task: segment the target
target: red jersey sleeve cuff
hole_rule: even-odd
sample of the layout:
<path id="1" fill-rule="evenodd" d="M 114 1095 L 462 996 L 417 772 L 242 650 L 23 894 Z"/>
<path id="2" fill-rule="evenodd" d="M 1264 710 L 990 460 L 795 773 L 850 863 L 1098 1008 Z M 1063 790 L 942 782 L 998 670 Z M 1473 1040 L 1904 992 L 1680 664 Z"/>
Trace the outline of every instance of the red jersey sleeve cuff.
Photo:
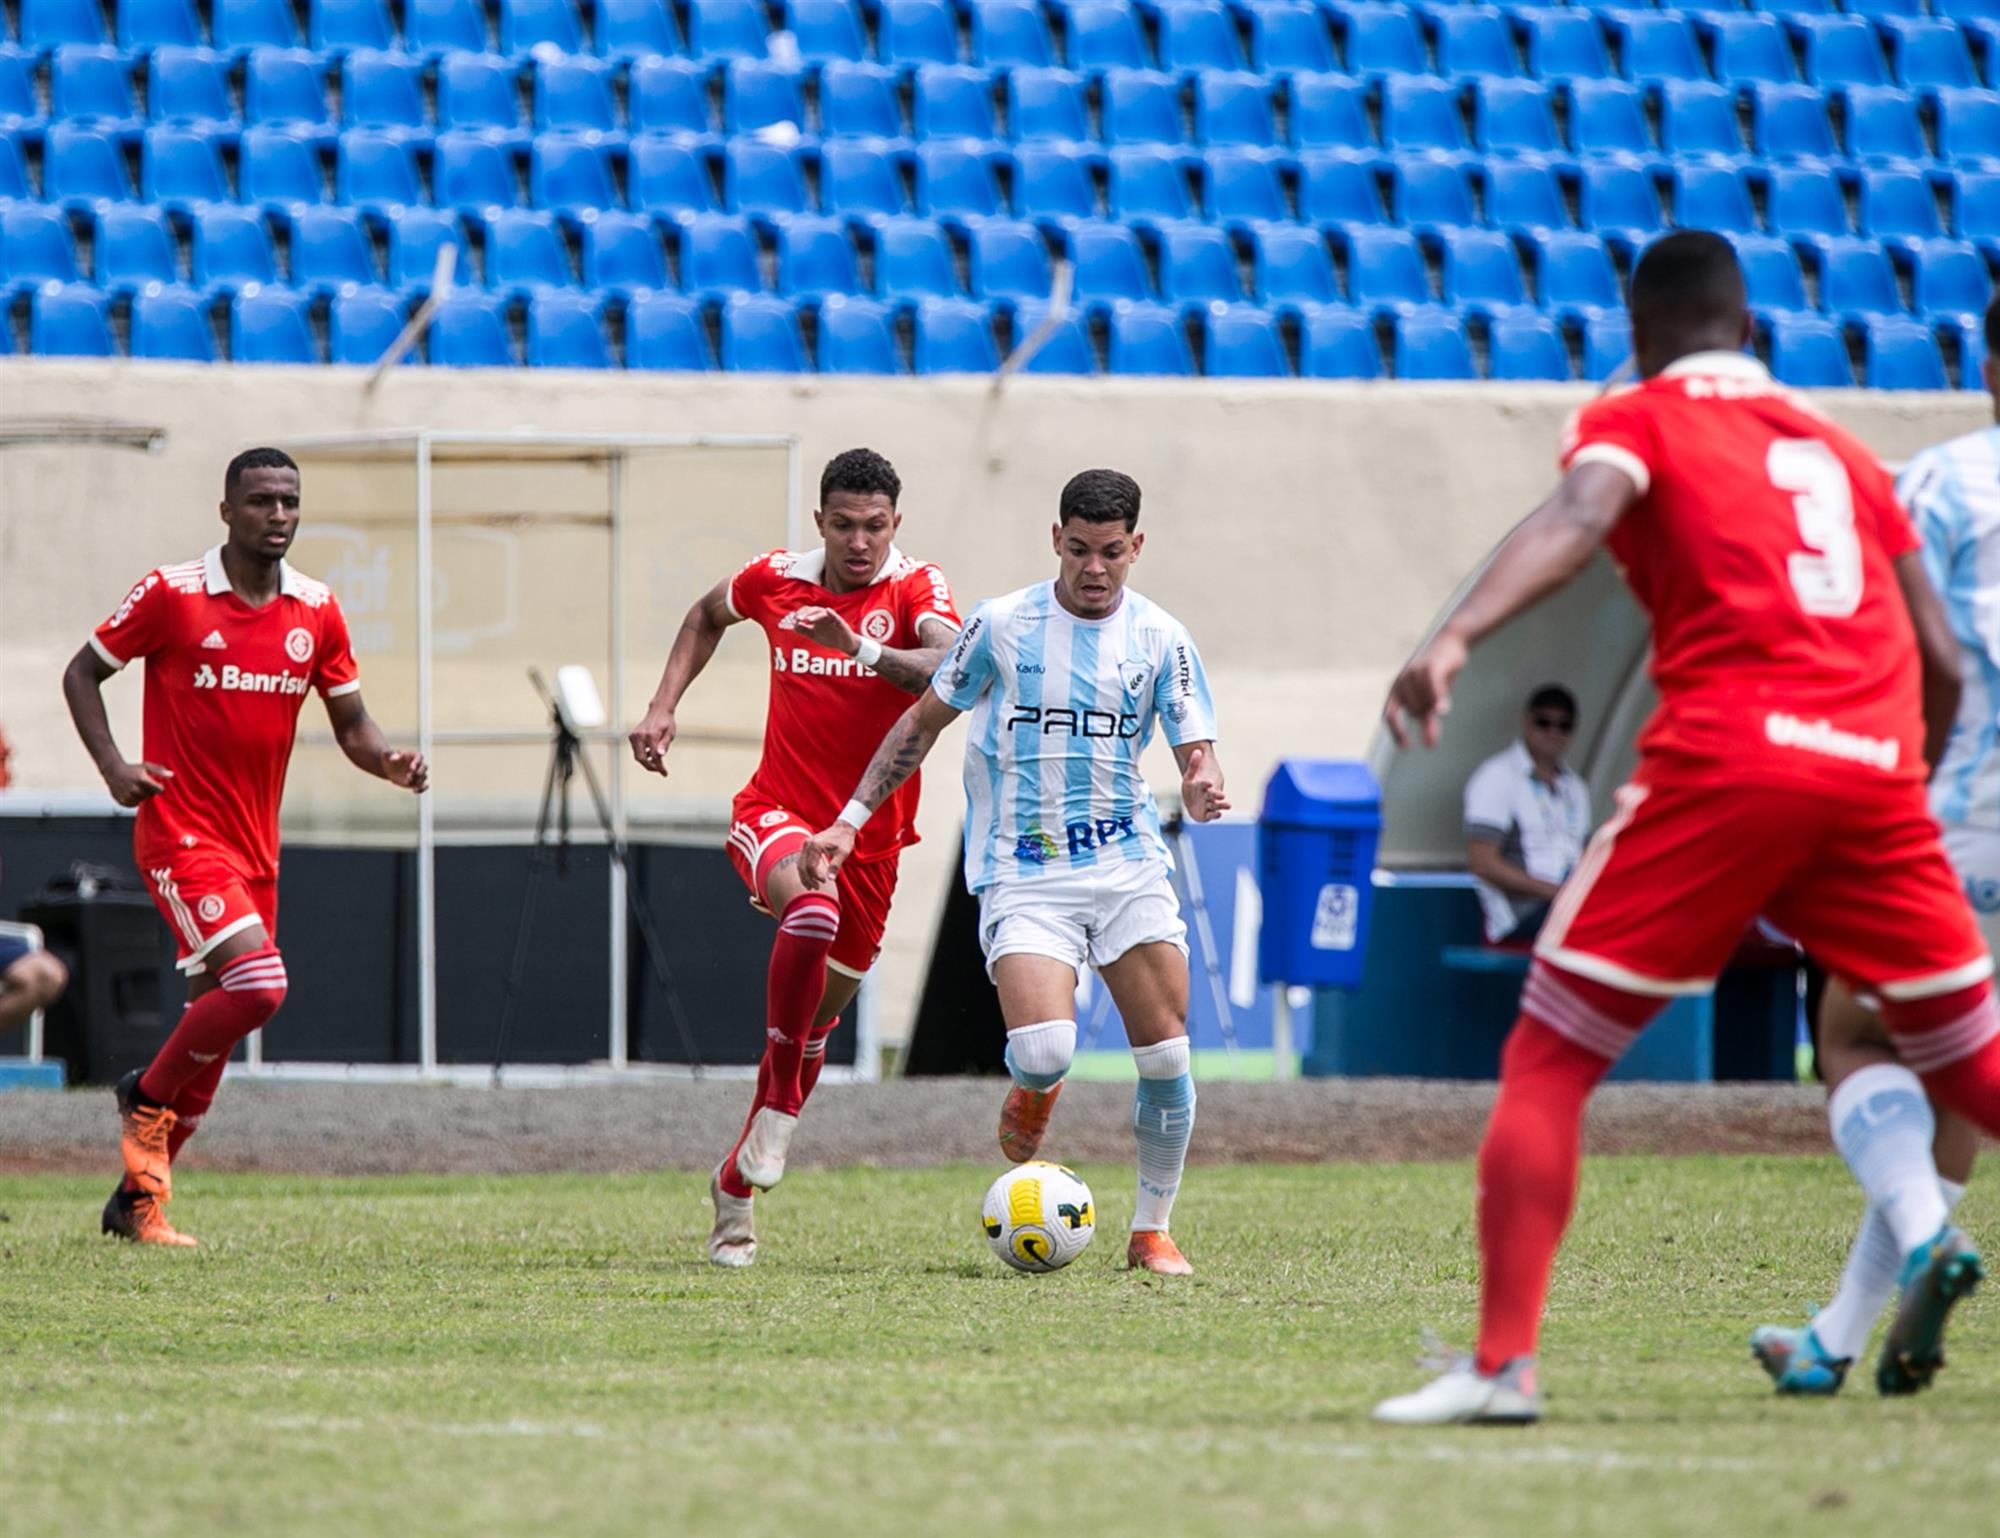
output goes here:
<path id="1" fill-rule="evenodd" d="M 89 638 L 90 646 L 104 663 L 115 671 L 121 670 L 128 665 L 129 659 L 121 658 L 109 650 L 94 632 Z"/>
<path id="2" fill-rule="evenodd" d="M 1608 465 L 1625 473 L 1633 482 L 1640 496 L 1645 496 L 1650 488 L 1650 470 L 1642 458 L 1630 449 L 1613 443 L 1600 441 L 1585 443 L 1571 453 L 1567 466 L 1572 469 L 1585 463 L 1598 463 Z"/>

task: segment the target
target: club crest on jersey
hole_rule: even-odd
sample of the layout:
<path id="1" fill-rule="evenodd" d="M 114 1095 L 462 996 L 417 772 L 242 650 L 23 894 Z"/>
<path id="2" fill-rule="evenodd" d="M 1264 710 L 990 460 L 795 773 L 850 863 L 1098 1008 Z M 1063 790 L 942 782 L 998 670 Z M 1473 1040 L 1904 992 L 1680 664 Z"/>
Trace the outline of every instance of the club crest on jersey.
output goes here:
<path id="1" fill-rule="evenodd" d="M 314 638 L 311 632 L 303 627 L 296 627 L 289 632 L 285 641 L 286 654 L 294 661 L 303 664 L 312 657 L 314 649 Z"/>
<path id="2" fill-rule="evenodd" d="M 1063 851 L 1052 836 L 1041 830 L 1035 829 L 1020 835 L 1015 846 L 1014 855 L 1017 861 L 1039 865 L 1060 857 Z"/>
<path id="3" fill-rule="evenodd" d="M 790 814 L 782 810 L 771 810 L 761 815 L 758 820 L 757 825 L 759 829 L 767 829 L 788 821 Z"/>
<path id="4" fill-rule="evenodd" d="M 196 911 L 201 921 L 206 924 L 214 924 L 224 915 L 225 903 L 221 895 L 209 894 L 199 900 Z"/>
<path id="5" fill-rule="evenodd" d="M 863 617 L 860 628 L 862 635 L 879 643 L 886 643 L 894 633 L 894 618 L 887 609 L 872 609 Z"/>

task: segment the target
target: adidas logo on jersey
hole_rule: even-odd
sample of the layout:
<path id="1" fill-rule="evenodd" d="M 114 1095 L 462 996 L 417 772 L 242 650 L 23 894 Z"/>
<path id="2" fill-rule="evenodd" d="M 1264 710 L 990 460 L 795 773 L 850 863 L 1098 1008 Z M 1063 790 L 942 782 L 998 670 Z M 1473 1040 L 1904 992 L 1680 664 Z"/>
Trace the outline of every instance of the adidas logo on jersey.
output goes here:
<path id="1" fill-rule="evenodd" d="M 218 630 L 212 630 L 203 640 L 200 644 L 203 649 L 226 649 L 226 643 Z"/>
<path id="2" fill-rule="evenodd" d="M 193 682 L 194 688 L 288 695 L 303 695 L 308 692 L 309 682 L 306 677 L 284 673 L 262 673 L 240 668 L 232 664 L 224 665 L 219 671 L 205 662 L 196 671 Z"/>

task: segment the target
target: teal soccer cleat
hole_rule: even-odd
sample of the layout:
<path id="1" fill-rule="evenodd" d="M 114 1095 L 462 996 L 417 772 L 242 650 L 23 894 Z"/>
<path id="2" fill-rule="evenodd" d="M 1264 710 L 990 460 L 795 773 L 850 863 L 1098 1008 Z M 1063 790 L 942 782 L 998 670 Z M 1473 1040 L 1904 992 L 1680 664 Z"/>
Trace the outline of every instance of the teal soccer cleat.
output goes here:
<path id="1" fill-rule="evenodd" d="M 1832 1358 L 1809 1324 L 1796 1328 L 1773 1325 L 1759 1326 L 1750 1336 L 1750 1349 L 1781 1395 L 1832 1396 L 1841 1389 L 1852 1358 Z"/>
<path id="2" fill-rule="evenodd" d="M 1976 1290 L 1984 1276 L 1982 1259 L 1967 1235 L 1947 1224 L 1930 1240 L 1911 1253 L 1903 1268 L 1901 1300 L 1886 1336 L 1877 1365 L 1876 1384 L 1882 1395 L 1909 1395 L 1927 1387 L 1944 1363 L 1942 1343 L 1946 1323 L 1956 1302 Z"/>

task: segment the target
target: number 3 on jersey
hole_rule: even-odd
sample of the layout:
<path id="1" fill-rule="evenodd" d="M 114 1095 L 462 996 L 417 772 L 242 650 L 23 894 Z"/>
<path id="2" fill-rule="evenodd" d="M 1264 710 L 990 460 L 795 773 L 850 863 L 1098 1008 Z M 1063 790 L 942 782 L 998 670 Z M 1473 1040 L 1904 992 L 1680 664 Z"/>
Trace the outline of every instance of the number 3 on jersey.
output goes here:
<path id="1" fill-rule="evenodd" d="M 1801 541 L 1808 548 L 1787 558 L 1789 578 L 1805 613 L 1819 617 L 1848 618 L 1856 612 L 1863 593 L 1863 562 L 1855 525 L 1852 489 L 1846 468 L 1828 444 L 1816 439 L 1778 439 L 1769 446 L 1766 469 L 1773 486 L 1792 494 Z"/>

